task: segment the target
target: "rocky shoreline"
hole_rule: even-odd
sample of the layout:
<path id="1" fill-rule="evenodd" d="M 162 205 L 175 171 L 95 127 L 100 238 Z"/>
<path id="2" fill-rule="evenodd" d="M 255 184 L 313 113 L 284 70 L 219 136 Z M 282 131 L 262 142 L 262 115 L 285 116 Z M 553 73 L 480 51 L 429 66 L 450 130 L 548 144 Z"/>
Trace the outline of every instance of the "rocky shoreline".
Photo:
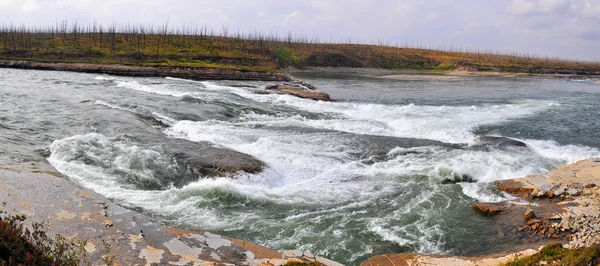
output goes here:
<path id="1" fill-rule="evenodd" d="M 95 73 L 119 76 L 146 77 L 169 77 L 196 80 L 228 80 L 251 81 L 273 81 L 282 82 L 281 84 L 268 87 L 267 89 L 273 90 L 298 97 L 322 101 L 336 101 L 326 93 L 319 90 L 313 86 L 286 73 L 280 72 L 268 72 L 246 71 L 231 69 L 209 68 L 162 67 L 154 67 L 123 65 L 109 64 L 67 63 L 53 63 L 17 60 L 0 60 L 0 68 L 60 71 L 65 71 L 87 73 Z"/>
<path id="2" fill-rule="evenodd" d="M 527 229 L 535 234 L 554 239 L 562 238 L 570 242 L 564 246 L 570 248 L 588 247 L 600 243 L 600 186 L 600 159 L 592 158 L 563 166 L 544 175 L 533 175 L 521 178 L 497 182 L 497 187 L 501 190 L 528 199 L 537 205 L 530 208 L 533 212 L 524 216 L 526 224 L 518 230 Z"/>
<path id="3" fill-rule="evenodd" d="M 58 234 L 75 243 L 84 243 L 86 261 L 92 265 L 105 265 L 107 261 L 113 261 L 112 265 L 260 265 L 266 266 L 281 265 L 291 262 L 317 262 L 327 266 L 338 266 L 342 264 L 303 251 L 285 251 L 281 253 L 264 247 L 237 239 L 229 238 L 207 232 L 194 232 L 162 227 L 143 214 L 120 207 L 104 197 L 88 189 L 82 188 L 57 172 L 50 170 L 33 170 L 12 167 L 0 169 L 0 210 L 10 214 L 21 214 L 27 216 L 26 225 L 34 222 L 46 224 L 46 232 L 51 236 Z"/>
<path id="4" fill-rule="evenodd" d="M 495 254 L 479 257 L 459 257 L 448 255 L 392 254 L 381 255 L 371 258 L 361 265 L 366 266 L 409 265 L 502 265 L 516 258 L 532 255 L 540 251 L 543 245 L 550 242 L 556 242 L 563 243 L 564 248 L 578 248 L 589 247 L 600 244 L 600 178 L 600 158 L 590 158 L 573 164 L 565 165 L 546 174 L 534 175 L 501 181 L 496 183 L 499 190 L 509 193 L 529 202 L 526 206 L 509 202 L 495 203 L 476 202 L 472 208 L 481 215 L 494 216 L 500 217 L 510 212 L 520 213 L 522 223 L 515 228 L 522 234 L 527 234 L 540 240 L 533 248 L 528 248 L 522 251 L 506 254 Z"/>

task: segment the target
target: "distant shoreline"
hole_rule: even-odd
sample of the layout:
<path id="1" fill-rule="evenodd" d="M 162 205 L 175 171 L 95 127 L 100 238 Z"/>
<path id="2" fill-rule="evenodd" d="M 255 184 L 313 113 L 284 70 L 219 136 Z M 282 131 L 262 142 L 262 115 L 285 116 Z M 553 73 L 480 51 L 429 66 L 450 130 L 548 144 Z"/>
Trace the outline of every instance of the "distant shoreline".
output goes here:
<path id="1" fill-rule="evenodd" d="M 248 71 L 224 68 L 208 68 L 173 66 L 166 67 L 148 66 L 142 66 L 119 64 L 51 62 L 40 62 L 28 60 L 0 60 L 0 68 L 60 71 L 106 74 L 120 76 L 145 77 L 171 77 L 198 80 L 235 80 L 258 81 L 269 81 L 292 82 L 298 80 L 291 75 L 295 73 L 305 73 L 312 72 L 338 74 L 360 74 L 370 77 L 376 78 L 406 80 L 405 79 L 449 80 L 460 77 L 523 77 L 546 78 L 600 78 L 600 74 L 590 74 L 586 75 L 576 74 L 514 72 L 460 70 L 441 71 L 410 69 L 390 69 L 347 67 L 307 67 L 303 69 L 287 68 L 280 72 L 274 72 Z"/>
<path id="2" fill-rule="evenodd" d="M 310 67 L 305 69 L 301 69 L 287 68 L 284 72 L 292 74 L 297 73 L 317 72 L 321 73 L 344 74 L 342 73 L 355 74 L 363 74 L 369 77 L 392 79 L 402 79 L 407 76 L 415 77 L 422 76 L 434 76 L 440 78 L 432 78 L 435 79 L 445 79 L 441 77 L 527 77 L 550 78 L 600 78 L 600 73 L 598 74 L 580 75 L 582 74 L 538 73 L 516 72 L 484 71 L 462 70 L 440 71 L 409 69 L 400 69 L 396 70 L 372 68 L 331 67 Z"/>

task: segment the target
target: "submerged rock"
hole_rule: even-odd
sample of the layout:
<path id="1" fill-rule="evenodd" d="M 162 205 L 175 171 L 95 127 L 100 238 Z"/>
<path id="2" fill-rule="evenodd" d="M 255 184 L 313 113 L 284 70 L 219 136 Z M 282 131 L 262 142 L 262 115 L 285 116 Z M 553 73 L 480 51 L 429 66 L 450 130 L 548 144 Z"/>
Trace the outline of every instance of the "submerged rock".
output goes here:
<path id="1" fill-rule="evenodd" d="M 527 144 L 521 141 L 505 137 L 487 136 L 481 136 L 476 139 L 476 143 L 470 146 L 471 149 L 479 150 L 483 150 L 491 148 L 502 149 L 510 147 L 527 147 Z"/>
<path id="2" fill-rule="evenodd" d="M 288 84 L 282 84 L 278 85 L 270 86 L 265 89 L 269 90 L 273 90 L 285 93 L 302 98 L 310 99 L 314 100 L 331 102 L 336 100 L 332 99 L 328 94 L 317 89 L 311 86 L 310 87 L 302 83 L 290 83 Z"/>

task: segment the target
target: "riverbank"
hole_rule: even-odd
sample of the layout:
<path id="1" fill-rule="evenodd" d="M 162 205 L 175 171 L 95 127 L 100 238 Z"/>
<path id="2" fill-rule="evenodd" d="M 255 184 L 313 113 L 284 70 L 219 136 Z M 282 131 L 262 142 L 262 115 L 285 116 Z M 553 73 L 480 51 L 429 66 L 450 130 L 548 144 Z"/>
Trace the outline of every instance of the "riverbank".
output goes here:
<path id="1" fill-rule="evenodd" d="M 170 77 L 197 80 L 245 80 L 268 81 L 294 81 L 290 76 L 279 72 L 269 72 L 245 71 L 233 69 L 219 68 L 172 67 L 160 67 L 112 64 L 71 63 L 53 63 L 19 60 L 0 60 L 0 68 L 28 69 L 39 70 L 66 71 L 88 73 L 93 73 L 106 74 L 120 76 L 145 77 Z"/>
<path id="2" fill-rule="evenodd" d="M 93 265 L 129 265 L 144 265 L 161 264 L 186 265 L 191 263 L 197 265 L 231 264 L 236 265 L 284 265 L 290 262 L 312 262 L 317 261 L 325 265 L 337 266 L 342 265 L 330 260 L 299 251 L 285 251 L 281 253 L 261 246 L 236 239 L 223 237 L 207 232 L 192 232 L 162 227 L 143 214 L 123 208 L 91 190 L 80 187 L 57 172 L 50 170 L 32 170 L 20 168 L 1 168 L 0 173 L 0 200 L 3 204 L 0 209 L 9 214 L 19 214 L 27 216 L 26 225 L 33 223 L 45 223 L 47 232 L 51 238 L 57 234 L 79 245 L 77 250 L 85 253 L 78 256 Z"/>
<path id="3" fill-rule="evenodd" d="M 365 266 L 388 265 L 503 265 L 518 258 L 534 255 L 539 252 L 544 244 L 554 242 L 564 243 L 563 247 L 571 249 L 591 247 L 600 244 L 600 186 L 600 158 L 592 158 L 563 166 L 546 174 L 534 175 L 501 181 L 496 183 L 499 190 L 516 196 L 529 202 L 526 206 L 509 202 L 477 204 L 473 206 L 480 215 L 498 216 L 494 219 L 504 219 L 515 210 L 521 214 L 520 222 L 514 228 L 531 239 L 539 241 L 534 247 L 508 254 L 495 254 L 487 256 L 477 257 L 436 256 L 415 254 L 389 254 L 374 257 L 361 264 Z"/>
<path id="4" fill-rule="evenodd" d="M 312 73 L 316 72 L 326 74 L 355 74 L 367 77 L 376 78 L 398 80 L 435 80 L 450 81 L 462 77 L 526 77 L 549 78 L 600 78 L 600 72 L 596 72 L 588 74 L 566 73 L 542 73 L 520 72 L 484 71 L 471 70 L 467 68 L 462 68 L 450 70 L 421 70 L 401 69 L 395 70 L 375 68 L 338 67 L 309 67 L 302 69 L 288 68 L 283 71 L 290 74 L 299 73 Z"/>

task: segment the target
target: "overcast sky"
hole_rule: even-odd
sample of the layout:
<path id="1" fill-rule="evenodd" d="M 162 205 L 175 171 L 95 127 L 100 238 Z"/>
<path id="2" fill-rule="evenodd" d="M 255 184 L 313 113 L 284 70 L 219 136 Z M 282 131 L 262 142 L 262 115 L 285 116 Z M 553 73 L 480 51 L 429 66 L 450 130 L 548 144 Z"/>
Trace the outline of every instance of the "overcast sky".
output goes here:
<path id="1" fill-rule="evenodd" d="M 0 23 L 46 25 L 65 18 L 85 23 L 95 20 L 107 24 L 115 20 L 119 23 L 164 24 L 168 17 L 171 26 L 207 26 L 218 31 L 224 25 L 228 26 L 230 32 L 238 30 L 285 34 L 290 31 L 297 35 L 316 37 L 325 40 L 377 41 L 383 39 L 390 43 L 421 43 L 435 47 L 452 46 L 486 50 L 511 51 L 578 59 L 600 61 L 600 0 L 397 0 L 150 0 L 0 0 Z"/>

